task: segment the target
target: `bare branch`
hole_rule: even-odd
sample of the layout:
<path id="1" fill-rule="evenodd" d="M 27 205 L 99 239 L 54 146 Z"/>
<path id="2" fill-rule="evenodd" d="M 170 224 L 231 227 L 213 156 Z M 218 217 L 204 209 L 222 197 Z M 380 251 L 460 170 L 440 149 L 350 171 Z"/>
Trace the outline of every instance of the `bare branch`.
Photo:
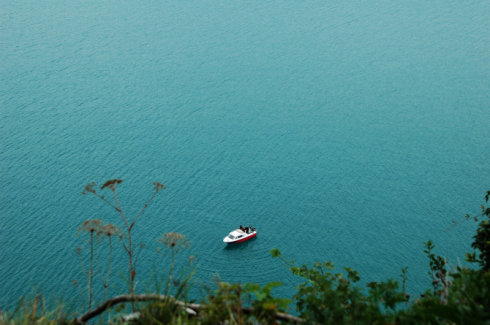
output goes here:
<path id="1" fill-rule="evenodd" d="M 118 199 L 115 188 L 111 188 L 112 191 L 117 205 L 117 210 L 121 215 L 123 219 L 127 229 L 130 230 L 129 225 L 126 218 L 124 213 L 118 200 Z"/>
<path id="2" fill-rule="evenodd" d="M 154 187 L 154 191 L 152 195 L 145 205 L 143 207 L 138 213 L 131 224 L 130 229 L 132 229 L 134 225 L 137 220 L 141 215 L 144 211 L 150 204 L 156 195 L 159 191 L 160 190 L 164 190 L 165 188 L 165 186 L 161 183 L 157 182 L 153 182 Z"/>
<path id="3" fill-rule="evenodd" d="M 172 296 L 168 296 L 156 294 L 144 294 L 142 295 L 123 295 L 117 296 L 106 301 L 96 308 L 86 313 L 74 320 L 75 324 L 86 324 L 87 321 L 99 315 L 109 308 L 115 305 L 126 302 L 161 301 L 171 301 L 182 308 L 188 308 L 196 312 L 206 308 L 206 306 L 175 300 Z M 275 316 L 277 320 L 285 321 L 295 323 L 301 323 L 305 321 L 303 319 L 289 314 L 277 312 Z M 249 315 L 253 313 L 253 308 L 249 307 L 243 307 L 243 312 Z"/>
<path id="4" fill-rule="evenodd" d="M 170 300 L 174 301 L 174 297 L 155 294 L 146 294 L 142 295 L 123 295 L 117 296 L 108 300 L 96 308 L 84 314 L 76 319 L 74 323 L 81 324 L 85 324 L 89 320 L 94 317 L 100 314 L 109 308 L 115 305 L 126 302 L 151 301 L 166 301 Z M 186 307 L 198 310 L 200 306 L 196 304 L 187 304 L 183 302 L 179 301 L 175 301 L 175 303 L 182 307 Z"/>
<path id="5" fill-rule="evenodd" d="M 104 196 L 99 194 L 95 192 L 96 193 L 92 193 L 98 197 L 107 204 L 118 212 L 121 213 L 121 210 L 117 207 L 111 202 L 104 197 Z"/>
<path id="6" fill-rule="evenodd" d="M 140 216 L 143 212 L 149 205 L 152 201 L 156 195 L 157 193 L 157 191 L 155 191 L 147 202 L 138 213 L 134 219 L 130 226 L 130 229 L 132 229 L 135 223 Z"/>
<path id="7" fill-rule="evenodd" d="M 121 240 L 122 243 L 125 250 L 129 253 L 129 249 L 123 240 Z"/>

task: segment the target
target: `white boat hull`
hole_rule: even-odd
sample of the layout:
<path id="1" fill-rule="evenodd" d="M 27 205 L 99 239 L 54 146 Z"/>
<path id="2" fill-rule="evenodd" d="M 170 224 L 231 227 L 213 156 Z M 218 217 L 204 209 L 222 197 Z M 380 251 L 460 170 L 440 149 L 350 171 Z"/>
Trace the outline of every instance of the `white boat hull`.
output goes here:
<path id="1" fill-rule="evenodd" d="M 228 244 L 237 243 L 243 242 L 252 238 L 256 237 L 257 233 L 255 230 L 249 233 L 246 233 L 238 229 L 234 231 L 233 231 L 227 236 L 223 239 L 223 242 Z"/>

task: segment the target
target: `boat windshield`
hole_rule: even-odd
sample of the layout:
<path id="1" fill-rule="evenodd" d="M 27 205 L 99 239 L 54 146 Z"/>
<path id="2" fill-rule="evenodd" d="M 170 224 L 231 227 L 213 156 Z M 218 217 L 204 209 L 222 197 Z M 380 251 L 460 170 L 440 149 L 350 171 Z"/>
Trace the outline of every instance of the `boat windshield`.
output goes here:
<path id="1" fill-rule="evenodd" d="M 230 234 L 229 236 L 228 234 L 228 238 L 232 239 L 236 239 L 235 238 L 234 236 Z"/>

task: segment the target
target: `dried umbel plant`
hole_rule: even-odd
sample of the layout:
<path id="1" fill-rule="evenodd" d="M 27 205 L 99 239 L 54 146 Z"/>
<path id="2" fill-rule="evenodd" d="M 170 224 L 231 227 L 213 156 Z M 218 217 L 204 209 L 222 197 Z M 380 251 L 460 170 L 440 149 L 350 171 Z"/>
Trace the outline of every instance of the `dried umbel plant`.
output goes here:
<path id="1" fill-rule="evenodd" d="M 162 184 L 158 182 L 153 182 L 155 192 L 158 192 L 160 189 L 163 190 L 165 189 L 165 186 Z"/>
<path id="2" fill-rule="evenodd" d="M 92 194 L 96 196 L 120 214 L 123 220 L 126 233 L 127 233 L 127 239 L 122 241 L 124 248 L 128 255 L 129 259 L 129 263 L 128 270 L 130 282 L 130 294 L 134 296 L 135 286 L 135 278 L 136 274 L 134 260 L 134 249 L 132 241 L 132 234 L 131 232 L 136 222 L 152 201 L 159 191 L 165 189 L 165 186 L 161 183 L 157 182 L 153 182 L 154 190 L 152 194 L 148 200 L 132 220 L 128 218 L 122 209 L 116 192 L 118 187 L 123 181 L 119 179 L 112 179 L 105 182 L 100 188 L 100 190 L 104 190 L 108 189 L 112 192 L 113 202 L 97 191 L 97 185 L 94 181 L 88 184 L 84 187 L 82 194 Z M 122 236 L 119 237 L 123 240 Z M 134 304 L 133 309 L 134 311 Z"/>
<path id="3" fill-rule="evenodd" d="M 175 249 L 177 253 L 180 249 L 183 249 L 188 248 L 190 244 L 187 240 L 186 236 L 176 232 L 171 232 L 169 233 L 165 233 L 158 241 L 162 243 L 163 245 L 167 246 L 171 249 Z"/>
<path id="4" fill-rule="evenodd" d="M 165 292 L 165 295 L 168 295 L 172 281 L 174 268 L 175 264 L 175 254 L 184 249 L 189 248 L 190 244 L 185 236 L 179 233 L 175 232 L 168 233 L 164 233 L 162 237 L 157 240 L 167 247 L 171 250 L 171 264 L 168 281 Z"/>
<path id="5" fill-rule="evenodd" d="M 101 239 L 108 238 L 109 242 L 109 258 L 106 277 L 104 281 L 104 291 L 103 302 L 106 298 L 110 280 L 112 262 L 113 258 L 113 251 L 112 238 L 115 237 L 121 239 L 122 237 L 122 230 L 118 227 L 112 224 L 107 224 L 99 227 L 97 234 Z"/>
<path id="6" fill-rule="evenodd" d="M 102 190 L 107 187 L 108 187 L 113 191 L 115 191 L 116 187 L 123 182 L 119 179 L 111 179 L 113 180 L 109 180 L 104 183 L 101 188 Z"/>
<path id="7" fill-rule="evenodd" d="M 98 228 L 97 235 L 103 238 L 104 237 L 110 238 L 115 236 L 118 237 L 122 236 L 122 229 L 119 227 L 112 224 L 108 224 L 106 225 L 102 225 L 102 226 Z"/>
<path id="8" fill-rule="evenodd" d="M 88 232 L 92 234 L 96 233 L 102 225 L 103 224 L 102 220 L 98 219 L 90 219 L 85 221 L 79 226 L 78 230 L 81 232 Z"/>
<path id="9" fill-rule="evenodd" d="M 88 283 L 89 307 L 90 309 L 92 304 L 93 290 L 93 274 L 94 252 L 94 238 L 102 226 L 102 221 L 99 219 L 90 219 L 83 222 L 78 228 L 79 232 L 88 232 L 90 235 L 90 266 L 88 276 Z"/>

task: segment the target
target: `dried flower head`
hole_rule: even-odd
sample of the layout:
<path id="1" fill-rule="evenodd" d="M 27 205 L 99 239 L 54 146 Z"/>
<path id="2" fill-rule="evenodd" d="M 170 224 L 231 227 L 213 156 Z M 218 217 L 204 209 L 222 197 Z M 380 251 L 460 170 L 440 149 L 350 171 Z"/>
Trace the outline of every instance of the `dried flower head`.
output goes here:
<path id="1" fill-rule="evenodd" d="M 190 244 L 185 236 L 179 233 L 175 232 L 171 232 L 169 233 L 165 233 L 158 241 L 172 249 L 176 248 L 177 250 L 182 249 L 188 248 Z"/>
<path id="2" fill-rule="evenodd" d="M 122 232 L 122 230 L 118 227 L 112 224 L 109 224 L 100 226 L 97 231 L 97 235 L 102 236 L 110 237 L 113 236 L 120 236 Z"/>
<path id="3" fill-rule="evenodd" d="M 153 182 L 155 192 L 157 192 L 161 189 L 162 190 L 166 189 L 165 188 L 164 184 L 157 182 Z"/>
<path id="4" fill-rule="evenodd" d="M 116 189 L 117 185 L 118 185 L 122 183 L 122 180 L 118 179 L 113 179 L 106 181 L 101 187 L 101 189 L 108 187 L 113 191 Z"/>
<path id="5" fill-rule="evenodd" d="M 84 195 L 88 192 L 91 193 L 96 194 L 96 189 L 95 191 L 96 184 L 93 180 L 92 182 L 88 184 L 84 187 L 84 191 L 82 191 L 82 195 Z"/>
<path id="6" fill-rule="evenodd" d="M 79 226 L 78 230 L 84 232 L 88 232 L 92 233 L 94 232 L 98 232 L 100 228 L 102 225 L 102 220 L 98 219 L 91 219 L 84 221 L 81 226 Z"/>

